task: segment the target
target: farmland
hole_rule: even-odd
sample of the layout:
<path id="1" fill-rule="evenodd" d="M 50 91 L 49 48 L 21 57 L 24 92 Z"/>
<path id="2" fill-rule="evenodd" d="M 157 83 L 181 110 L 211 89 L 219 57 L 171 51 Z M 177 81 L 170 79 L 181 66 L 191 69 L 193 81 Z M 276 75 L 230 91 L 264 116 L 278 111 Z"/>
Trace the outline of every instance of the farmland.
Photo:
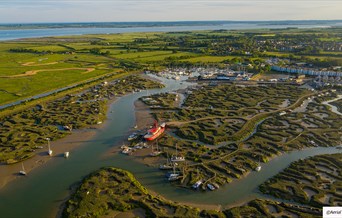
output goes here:
<path id="1" fill-rule="evenodd" d="M 171 66 L 214 66 L 221 67 L 238 64 L 248 63 L 252 65 L 245 70 L 256 73 L 269 72 L 269 67 L 262 67 L 268 57 L 283 57 L 314 64 L 316 66 L 332 67 L 341 63 L 341 54 L 338 50 L 340 45 L 336 42 L 341 40 L 341 30 L 337 28 L 330 30 L 315 29 L 308 32 L 304 30 L 277 30 L 271 31 L 267 30 L 225 31 L 207 31 L 168 33 L 137 33 L 58 37 L 51 37 L 0 42 L 0 104 L 4 104 L 70 85 L 82 83 L 92 78 L 103 76 L 112 73 L 119 73 L 145 69 L 158 70 Z M 318 51 L 314 50 L 316 56 L 312 56 L 312 51 L 308 51 L 301 47 L 294 49 L 296 44 L 301 43 L 306 38 Z M 282 46 L 289 46 L 288 50 L 284 50 Z"/>

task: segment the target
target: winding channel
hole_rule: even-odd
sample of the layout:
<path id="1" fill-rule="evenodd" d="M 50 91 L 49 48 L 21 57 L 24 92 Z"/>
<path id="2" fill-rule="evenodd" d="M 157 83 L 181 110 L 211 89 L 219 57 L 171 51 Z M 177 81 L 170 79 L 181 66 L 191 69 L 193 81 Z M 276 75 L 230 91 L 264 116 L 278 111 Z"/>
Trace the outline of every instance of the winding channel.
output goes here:
<path id="1" fill-rule="evenodd" d="M 341 116 L 342 116 L 342 115 L 341 111 L 340 113 L 337 107 L 333 105 L 329 104 L 329 103 L 340 100 L 341 98 L 342 100 L 342 95 L 338 95 L 338 97 L 334 99 L 327 101 L 321 103 L 327 105 L 331 108 L 331 111 Z"/>
<path id="2" fill-rule="evenodd" d="M 219 191 L 207 192 L 194 191 L 186 189 L 177 188 L 166 182 L 163 173 L 159 170 L 134 161 L 134 157 L 117 154 L 108 154 L 109 150 L 116 146 L 120 146 L 120 142 L 127 137 L 129 129 L 135 125 L 135 114 L 134 103 L 138 98 L 147 94 L 146 92 L 141 92 L 128 95 L 119 99 L 111 105 L 109 110 L 113 112 L 108 114 L 108 119 L 103 128 L 97 130 L 96 136 L 75 150 L 68 160 L 61 157 L 54 157 L 52 161 L 48 161 L 43 167 L 36 168 L 26 177 L 22 177 L 15 180 L 0 190 L 0 205 L 1 217 L 32 217 L 36 218 L 43 217 L 55 217 L 62 203 L 68 198 L 70 186 L 82 180 L 85 176 L 102 167 L 111 166 L 120 168 L 131 171 L 144 186 L 171 200 L 198 204 L 223 205 L 233 204 L 255 198 L 261 196 L 256 189 L 259 185 L 285 168 L 293 161 L 310 156 L 321 154 L 339 153 L 339 149 L 318 147 L 288 153 L 274 159 L 269 162 L 262 165 L 262 170 L 258 173 L 252 172 L 246 177 L 225 186 L 221 187 Z M 192 84 L 184 82 L 181 84 L 177 81 L 164 79 L 160 79 L 168 86 L 159 90 L 149 90 L 150 94 L 177 90 L 185 88 Z"/>

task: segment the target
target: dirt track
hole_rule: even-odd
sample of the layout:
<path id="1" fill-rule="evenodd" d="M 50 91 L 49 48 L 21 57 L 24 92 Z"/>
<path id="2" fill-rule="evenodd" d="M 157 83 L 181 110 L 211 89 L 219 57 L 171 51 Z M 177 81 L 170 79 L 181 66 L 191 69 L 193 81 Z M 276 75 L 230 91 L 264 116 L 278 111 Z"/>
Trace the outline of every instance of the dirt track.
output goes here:
<path id="1" fill-rule="evenodd" d="M 29 62 L 21 64 L 23 66 L 38 66 L 53 65 L 59 63 L 57 62 L 53 62 L 47 63 L 37 64 L 34 62 Z"/>
<path id="2" fill-rule="evenodd" d="M 13 78 L 22 77 L 31 76 L 35 75 L 40 72 L 56 71 L 73 70 L 84 70 L 86 71 L 81 73 L 89 73 L 95 70 L 94 68 L 64 68 L 62 69 L 50 69 L 34 70 L 28 71 L 23 74 L 14 75 L 8 76 L 0 76 L 0 78 Z"/>

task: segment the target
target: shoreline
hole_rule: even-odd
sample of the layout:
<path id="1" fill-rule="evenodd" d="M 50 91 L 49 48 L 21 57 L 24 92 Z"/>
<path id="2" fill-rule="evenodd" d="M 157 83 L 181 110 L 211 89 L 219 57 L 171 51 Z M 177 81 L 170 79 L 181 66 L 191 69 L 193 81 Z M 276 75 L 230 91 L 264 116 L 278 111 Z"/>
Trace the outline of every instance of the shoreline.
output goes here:
<path id="1" fill-rule="evenodd" d="M 72 153 L 83 144 L 93 138 L 97 132 L 101 127 L 97 126 L 96 128 L 92 127 L 85 129 L 80 130 L 76 130 L 69 135 L 63 138 L 56 141 L 51 141 L 51 150 L 53 150 L 53 155 L 49 156 L 47 152 L 47 146 L 44 146 L 44 148 L 38 150 L 33 157 L 21 162 L 9 165 L 3 164 L 5 165 L 0 165 L 0 177 L 2 178 L 0 182 L 0 190 L 6 188 L 7 184 L 12 181 L 20 178 L 25 177 L 18 174 L 21 169 L 21 163 L 23 163 L 25 170 L 27 174 L 39 167 L 43 166 L 55 158 L 63 158 L 64 152 L 68 151 L 72 157 Z"/>
<path id="2" fill-rule="evenodd" d="M 53 151 L 53 155 L 49 156 L 47 152 L 47 144 L 43 146 L 43 148 L 36 151 L 34 156 L 25 160 L 12 164 L 0 164 L 0 177 L 2 178 L 0 182 L 0 190 L 4 189 L 8 183 L 12 181 L 20 178 L 25 176 L 20 175 L 19 172 L 22 168 L 21 164 L 23 164 L 26 172 L 28 174 L 33 170 L 46 164 L 54 158 L 59 158 L 64 157 L 64 152 L 69 152 L 71 156 L 73 152 L 83 144 L 87 142 L 93 138 L 97 133 L 97 131 L 105 127 L 107 123 L 108 116 L 110 112 L 110 106 L 114 103 L 120 98 L 132 93 L 128 93 L 123 95 L 119 95 L 111 99 L 106 102 L 105 107 L 107 108 L 106 113 L 106 119 L 101 124 L 97 125 L 90 125 L 86 127 L 81 129 L 77 129 L 73 130 L 70 134 L 62 138 L 55 141 L 50 141 L 51 149 Z M 113 150 L 115 151 L 119 149 L 116 145 Z M 142 77 L 148 77 L 147 75 Z"/>
<path id="3" fill-rule="evenodd" d="M 73 152 L 85 143 L 89 141 L 96 135 L 98 130 L 100 130 L 105 127 L 107 119 L 100 125 L 92 125 L 85 128 L 73 130 L 70 135 L 67 135 L 66 137 L 50 142 L 51 148 L 53 151 L 53 155 L 49 156 L 47 152 L 47 145 L 43 146 L 43 148 L 36 151 L 34 156 L 26 160 L 9 165 L 5 164 L 0 164 L 0 176 L 2 179 L 0 182 L 0 190 L 6 188 L 7 184 L 12 181 L 19 179 L 24 176 L 20 175 L 19 172 L 21 169 L 21 164 L 23 162 L 26 173 L 28 174 L 32 171 L 47 164 L 55 158 L 64 158 L 64 152 L 68 151 L 71 157 Z M 117 100 L 123 96 L 119 96 L 109 100 L 106 104 L 107 109 L 106 116 L 107 117 L 109 113 L 109 106 L 117 101 Z"/>

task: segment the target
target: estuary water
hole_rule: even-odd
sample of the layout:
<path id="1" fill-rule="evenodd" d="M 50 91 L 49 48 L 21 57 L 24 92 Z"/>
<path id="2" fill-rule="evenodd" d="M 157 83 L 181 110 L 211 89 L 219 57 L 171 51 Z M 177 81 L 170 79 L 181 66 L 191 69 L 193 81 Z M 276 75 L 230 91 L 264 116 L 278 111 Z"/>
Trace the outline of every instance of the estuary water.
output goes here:
<path id="1" fill-rule="evenodd" d="M 212 30 L 220 30 L 218 29 L 227 30 L 256 29 L 264 28 L 265 29 L 272 29 L 293 27 L 296 28 L 312 28 L 319 27 L 324 28 L 331 27 L 328 25 L 298 25 L 294 24 L 290 25 L 272 25 L 253 23 L 230 23 L 232 24 L 214 25 L 192 26 L 169 26 L 147 27 L 137 27 L 115 28 L 57 28 L 35 29 L 22 29 L 4 30 L 0 30 L 0 41 L 27 38 L 47 37 L 54 36 L 80 35 L 87 34 L 112 34 L 123 33 L 146 32 L 162 32 L 185 31 Z"/>
<path id="2" fill-rule="evenodd" d="M 160 78 L 167 85 L 164 89 L 146 91 L 132 94 L 122 97 L 110 106 L 108 117 L 104 127 L 98 130 L 96 136 L 90 141 L 83 144 L 72 153 L 69 159 L 61 157 L 55 157 L 44 165 L 30 172 L 28 176 L 18 178 L 0 190 L 0 205 L 1 217 L 24 217 L 28 218 L 51 217 L 56 217 L 56 211 L 68 196 L 70 186 L 80 181 L 86 176 L 102 167 L 111 166 L 125 169 L 131 171 L 142 184 L 148 188 L 169 199 L 179 202 L 185 202 L 214 205 L 223 205 L 232 204 L 260 196 L 257 190 L 258 185 L 259 185 L 285 168 L 292 162 L 302 158 L 315 155 L 337 153 L 341 151 L 334 148 L 311 148 L 286 154 L 262 165 L 262 169 L 259 173 L 253 172 L 244 178 L 240 180 L 224 186 L 218 191 L 202 193 L 203 192 L 177 188 L 166 181 L 163 172 L 134 161 L 133 157 L 127 156 L 120 154 L 108 154 L 109 150 L 116 146 L 121 146 L 120 142 L 126 138 L 129 131 L 135 124 L 134 102 L 140 97 L 145 95 L 169 91 L 174 91 L 191 85 L 190 83 L 171 80 Z"/>

